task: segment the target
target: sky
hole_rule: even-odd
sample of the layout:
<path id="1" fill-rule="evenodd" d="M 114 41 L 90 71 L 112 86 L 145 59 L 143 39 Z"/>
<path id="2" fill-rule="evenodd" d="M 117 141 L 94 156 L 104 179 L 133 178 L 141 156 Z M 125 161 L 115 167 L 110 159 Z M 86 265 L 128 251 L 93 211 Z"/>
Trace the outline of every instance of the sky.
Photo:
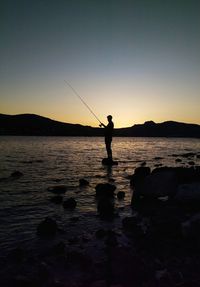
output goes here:
<path id="1" fill-rule="evenodd" d="M 169 120 L 200 124 L 200 0 L 194 0 L 67 0 L 0 0 L 0 113 L 13 114 L 32 113 L 69 123 L 76 123 L 84 125 L 98 126 L 98 122 L 67 84 L 65 80 L 72 86 L 102 122 L 106 123 L 107 114 L 111 114 L 116 127 L 126 127 L 152 120 L 158 123 Z"/>

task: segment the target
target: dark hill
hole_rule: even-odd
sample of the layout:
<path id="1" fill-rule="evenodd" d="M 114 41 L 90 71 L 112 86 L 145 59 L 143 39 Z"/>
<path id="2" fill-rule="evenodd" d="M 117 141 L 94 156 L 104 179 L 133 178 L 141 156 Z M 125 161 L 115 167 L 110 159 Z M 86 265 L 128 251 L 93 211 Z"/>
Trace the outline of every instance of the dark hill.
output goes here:
<path id="1" fill-rule="evenodd" d="M 148 121 L 143 124 L 137 124 L 129 128 L 124 128 L 120 129 L 117 131 L 118 135 L 128 136 L 143 137 L 193 137 L 200 138 L 200 125 L 194 124 L 190 124 L 172 121 L 168 121 L 161 123 L 155 123 L 152 121 Z"/>
<path id="2" fill-rule="evenodd" d="M 33 135 L 40 136 L 38 135 L 45 136 L 87 136 L 100 135 L 104 132 L 98 128 L 93 128 L 89 126 L 84 126 L 77 124 L 70 124 L 57 121 L 37 115 L 31 114 L 12 115 L 8 115 L 0 114 L 0 135 Z"/>
<path id="3" fill-rule="evenodd" d="M 53 120 L 40 116 L 32 114 L 8 115 L 0 114 L 0 135 L 25 135 L 48 136 L 103 136 L 104 130 L 100 128 L 94 128 L 89 126 L 85 126 L 77 124 L 73 124 L 65 123 Z M 114 135 L 117 136 L 149 137 L 193 137 L 200 138 L 200 125 L 183 123 L 171 121 L 167 121 L 162 123 L 155 123 L 152 121 L 148 121 L 143 124 L 137 124 L 132 126 L 132 127 L 116 129 Z"/>

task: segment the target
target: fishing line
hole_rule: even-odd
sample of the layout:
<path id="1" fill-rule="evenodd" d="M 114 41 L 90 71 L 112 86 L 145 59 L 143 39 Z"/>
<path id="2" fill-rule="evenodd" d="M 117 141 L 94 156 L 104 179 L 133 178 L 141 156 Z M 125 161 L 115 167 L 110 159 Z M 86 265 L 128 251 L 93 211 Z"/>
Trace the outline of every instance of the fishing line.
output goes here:
<path id="1" fill-rule="evenodd" d="M 78 93 L 71 85 L 72 84 L 70 84 L 65 80 L 64 80 L 67 85 L 71 88 L 74 93 L 81 101 L 93 115 L 97 120 L 97 122 L 98 120 L 100 124 L 102 124 L 100 120 L 99 119 L 92 110 L 87 104 L 81 97 Z"/>

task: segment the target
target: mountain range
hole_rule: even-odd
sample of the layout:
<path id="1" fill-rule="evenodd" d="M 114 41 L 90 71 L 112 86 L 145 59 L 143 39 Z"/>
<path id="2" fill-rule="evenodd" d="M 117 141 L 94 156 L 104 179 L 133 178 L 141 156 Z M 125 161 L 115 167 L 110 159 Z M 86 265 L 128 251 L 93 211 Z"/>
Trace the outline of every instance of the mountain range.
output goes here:
<path id="1" fill-rule="evenodd" d="M 103 136 L 104 132 L 104 128 L 97 128 L 89 126 L 84 126 L 79 124 L 75 124 L 65 123 L 53 120 L 48 118 L 33 114 L 26 114 L 12 115 L 0 114 L 0 135 L 10 135 L 43 136 Z M 185 137 L 200 138 L 200 125 L 184 123 L 172 121 L 167 121 L 160 123 L 156 123 L 152 121 L 148 121 L 143 124 L 136 124 L 130 127 L 124 128 L 118 128 L 114 130 L 114 136 L 147 137 Z"/>

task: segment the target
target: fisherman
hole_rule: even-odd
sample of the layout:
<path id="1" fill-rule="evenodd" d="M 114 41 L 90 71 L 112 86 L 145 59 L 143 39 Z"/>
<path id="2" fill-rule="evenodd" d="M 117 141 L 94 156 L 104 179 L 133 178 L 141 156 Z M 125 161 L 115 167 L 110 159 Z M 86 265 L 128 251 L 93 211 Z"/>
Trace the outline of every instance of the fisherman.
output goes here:
<path id="1" fill-rule="evenodd" d="M 106 148 L 108 159 L 112 161 L 112 151 L 111 147 L 113 131 L 114 127 L 114 123 L 112 121 L 112 117 L 113 116 L 109 115 L 107 117 L 108 122 L 107 126 L 102 123 L 101 122 L 100 127 L 104 127 L 105 129 L 105 142 Z"/>

